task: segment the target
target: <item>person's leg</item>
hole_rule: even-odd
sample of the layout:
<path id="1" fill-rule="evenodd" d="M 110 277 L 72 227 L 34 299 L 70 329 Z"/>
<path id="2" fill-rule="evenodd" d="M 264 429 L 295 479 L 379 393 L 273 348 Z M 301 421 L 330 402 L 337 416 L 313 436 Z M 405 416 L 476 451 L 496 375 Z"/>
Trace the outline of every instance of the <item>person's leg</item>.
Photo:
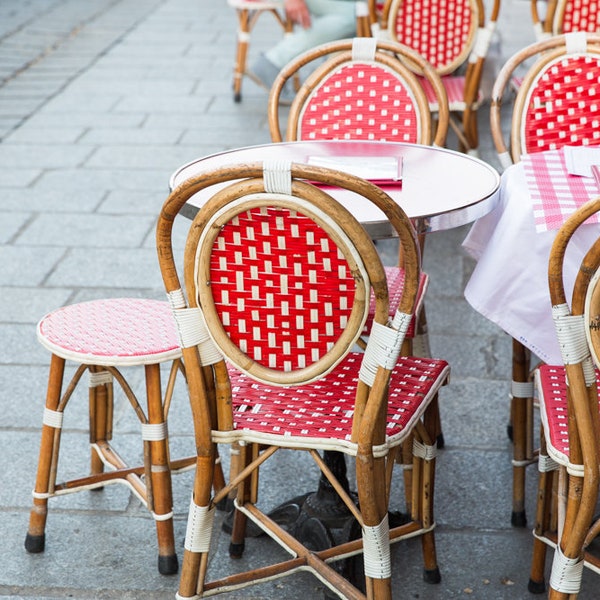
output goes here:
<path id="1" fill-rule="evenodd" d="M 305 0 L 311 13 L 311 27 L 307 29 L 296 28 L 293 34 L 286 36 L 277 44 L 265 53 L 266 58 L 279 70 L 291 60 L 303 52 L 324 43 L 354 36 L 356 32 L 355 2 L 347 0 Z"/>

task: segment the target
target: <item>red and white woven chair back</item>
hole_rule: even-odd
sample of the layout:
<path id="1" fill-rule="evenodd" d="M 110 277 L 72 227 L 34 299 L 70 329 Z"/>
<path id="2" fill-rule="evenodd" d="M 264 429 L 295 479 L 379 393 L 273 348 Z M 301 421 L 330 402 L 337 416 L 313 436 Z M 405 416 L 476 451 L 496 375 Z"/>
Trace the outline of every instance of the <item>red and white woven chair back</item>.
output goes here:
<path id="1" fill-rule="evenodd" d="M 572 53 L 553 58 L 541 57 L 547 63 L 537 73 L 531 73 L 524 80 L 518 95 L 524 94 L 523 103 L 523 116 L 518 124 L 522 154 L 557 149 L 567 145 L 594 145 L 600 143 L 600 49 Z"/>
<path id="2" fill-rule="evenodd" d="M 328 233 L 308 216 L 297 210 L 277 207 L 278 196 L 263 195 L 264 207 L 244 210 L 221 224 L 219 232 L 212 244 L 209 275 L 211 296 L 224 333 L 249 359 L 267 369 L 282 371 L 301 370 L 319 361 L 336 343 L 348 325 L 351 315 L 364 300 L 364 283 L 355 278 L 358 272 L 365 273 L 363 265 L 352 263 Z M 367 315 L 363 309 L 362 324 Z"/>
<path id="3" fill-rule="evenodd" d="M 393 0 L 388 16 L 387 29 L 392 38 L 414 49 L 430 62 L 440 74 L 445 75 L 453 72 L 468 59 L 474 47 L 480 22 L 480 10 L 476 0 L 456 0 L 449 2 L 442 0 Z"/>
<path id="4" fill-rule="evenodd" d="M 593 0 L 560 0 L 556 12 L 553 27 L 556 34 L 575 32 L 575 31 L 596 32 L 600 31 L 600 2 Z"/>
<path id="5" fill-rule="evenodd" d="M 423 116 L 418 108 L 417 94 L 424 95 L 420 86 L 412 86 L 396 72 L 382 64 L 354 61 L 343 65 L 324 77 L 305 102 L 298 125 L 297 139 L 338 139 L 369 140 L 415 143 L 422 142 Z"/>

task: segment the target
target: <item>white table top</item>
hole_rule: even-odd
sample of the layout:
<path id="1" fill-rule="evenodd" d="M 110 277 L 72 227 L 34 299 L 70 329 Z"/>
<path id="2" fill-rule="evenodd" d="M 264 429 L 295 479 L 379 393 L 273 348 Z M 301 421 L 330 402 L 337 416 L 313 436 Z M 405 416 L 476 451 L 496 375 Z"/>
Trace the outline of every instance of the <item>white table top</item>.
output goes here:
<path id="1" fill-rule="evenodd" d="M 552 318 L 547 276 L 548 260 L 552 243 L 556 235 L 556 230 L 538 232 L 535 227 L 532 198 L 528 189 L 523 163 L 517 163 L 506 170 L 502 176 L 499 202 L 495 209 L 474 224 L 462 245 L 478 262 L 465 290 L 465 297 L 472 307 L 523 344 L 542 360 L 550 364 L 563 364 Z M 565 286 L 568 300 L 572 292 L 575 276 L 582 258 L 600 233 L 598 225 L 584 225 L 573 238 L 567 250 L 565 262 Z"/>
<path id="2" fill-rule="evenodd" d="M 275 158 L 305 163 L 309 156 L 356 156 L 381 157 L 394 156 L 402 158 L 402 185 L 386 185 L 385 189 L 415 223 L 420 233 L 449 229 L 469 223 L 488 213 L 497 201 L 500 178 L 496 170 L 485 162 L 470 156 L 446 149 L 401 143 L 353 141 L 305 141 L 263 145 L 231 150 L 202 158 L 185 165 L 175 172 L 170 181 L 171 190 L 187 179 L 210 169 L 230 164 L 256 162 Z M 334 196 L 362 223 L 373 238 L 384 238 L 392 235 L 392 230 L 384 214 L 367 201 L 352 193 L 336 190 Z M 188 203 L 186 216 L 192 216 L 217 186 L 194 196 Z"/>

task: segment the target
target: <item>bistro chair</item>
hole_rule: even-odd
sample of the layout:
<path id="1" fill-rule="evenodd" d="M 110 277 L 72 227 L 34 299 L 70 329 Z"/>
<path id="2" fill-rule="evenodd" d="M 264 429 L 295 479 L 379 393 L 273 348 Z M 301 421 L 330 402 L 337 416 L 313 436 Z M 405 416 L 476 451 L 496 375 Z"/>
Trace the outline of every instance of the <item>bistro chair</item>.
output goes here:
<path id="1" fill-rule="evenodd" d="M 234 69 L 233 86 L 234 102 L 240 102 L 242 98 L 241 90 L 243 77 L 247 74 L 246 68 L 251 34 L 258 20 L 262 14 L 270 13 L 281 27 L 284 35 L 293 32 L 293 23 L 286 17 L 282 0 L 227 0 L 229 6 L 235 9 L 238 20 L 236 55 Z"/>
<path id="2" fill-rule="evenodd" d="M 561 148 L 566 145 L 600 144 L 600 130 L 595 123 L 599 108 L 596 101 L 596 93 L 600 92 L 600 35 L 577 32 L 545 39 L 527 46 L 508 59 L 500 71 L 493 86 L 490 113 L 492 135 L 501 166 L 505 168 L 520 160 L 523 154 Z M 512 521 L 515 526 L 526 525 L 525 504 L 525 469 L 536 460 L 533 444 L 533 383 L 531 377 L 531 359 L 529 351 L 517 340 L 513 340 L 513 363 L 511 397 L 511 433 L 513 441 L 513 498 Z M 503 97 L 515 73 L 524 66 L 525 74 L 511 107 L 510 132 L 507 136 L 503 129 Z"/>
<path id="3" fill-rule="evenodd" d="M 383 190 L 362 179 L 330 169 L 277 161 L 264 164 L 229 165 L 186 180 L 167 197 L 157 225 L 157 250 L 166 290 L 181 332 L 198 455 L 178 598 L 185 599 L 223 592 L 301 570 L 310 571 L 340 596 L 354 598 L 391 598 L 389 542 L 419 535 L 422 540 L 427 581 L 440 581 L 435 551 L 433 508 L 435 451 L 429 408 L 450 370 L 446 361 L 399 356 L 401 344 L 417 300 L 420 258 L 414 228 L 401 209 Z M 280 449 L 308 452 L 359 524 L 360 538 L 323 551 L 306 548 L 283 527 L 264 514 L 259 501 L 258 468 Z M 242 555 L 246 522 L 248 518 L 292 555 L 276 565 L 257 567 L 212 582 L 207 579 L 215 503 L 237 488 L 230 555 Z M 388 289 L 384 270 L 374 245 L 363 227 L 327 191 L 330 186 L 350 189 L 381 207 L 398 233 L 405 256 L 406 279 L 401 304 L 393 320 L 389 319 Z M 388 529 L 388 503 L 396 449 L 411 438 L 413 453 L 412 500 L 407 523 Z M 171 224 L 190 197 L 215 185 L 219 186 L 199 210 L 188 233 L 181 285 L 171 246 Z M 238 443 L 243 466 L 220 492 L 212 494 L 217 443 Z M 354 459 L 358 504 L 329 469 L 319 451 L 342 453 Z M 366 595 L 339 574 L 333 561 L 363 551 Z M 362 334 L 373 288 L 377 304 L 372 331 L 364 353 L 352 349 Z"/>
<path id="4" fill-rule="evenodd" d="M 600 3 L 596 0 L 549 0 L 543 3 L 545 9 L 544 14 L 540 16 L 540 2 L 536 0 L 531 0 L 531 8 L 535 34 L 538 40 L 546 37 L 580 31 L 591 33 L 598 32 L 600 28 Z"/>
<path id="5" fill-rule="evenodd" d="M 477 111 L 483 100 L 481 85 L 484 64 L 495 29 L 500 7 L 500 0 L 494 0 L 487 23 L 483 0 L 459 0 L 452 2 L 437 0 L 387 0 L 380 12 L 380 18 L 372 27 L 374 36 L 394 40 L 410 47 L 424 57 L 438 72 L 446 89 L 450 113 L 450 126 L 458 138 L 461 151 L 478 154 L 478 134 Z M 428 83 L 425 83 L 431 110 L 438 110 L 436 100 Z"/>
<path id="6" fill-rule="evenodd" d="M 600 316 L 600 240 L 596 241 L 582 260 L 575 282 L 570 307 L 567 300 L 564 281 L 564 260 L 569 242 L 589 217 L 600 211 L 600 198 L 589 202 L 576 211 L 561 227 L 553 244 L 549 260 L 548 277 L 553 314 L 564 363 L 558 366 L 542 365 L 535 371 L 535 385 L 540 405 L 542 428 L 539 466 L 540 474 L 536 515 L 534 547 L 529 588 L 532 593 L 545 592 L 544 574 L 547 545 L 556 547 L 551 572 L 549 598 L 576 598 L 580 588 L 584 565 L 600 573 L 600 559 L 588 551 L 588 547 L 600 531 L 600 523 L 596 510 L 600 477 L 600 424 L 597 383 L 600 352 L 599 326 Z"/>
<path id="7" fill-rule="evenodd" d="M 301 71 L 310 73 L 297 93 L 287 114 L 286 141 L 307 140 L 372 140 L 444 146 L 448 127 L 448 105 L 445 89 L 439 76 L 423 57 L 409 47 L 390 41 L 359 37 L 325 44 L 307 52 L 292 61 L 282 69 L 271 90 L 268 111 L 270 132 L 273 142 L 282 142 L 282 114 L 279 97 L 287 82 Z M 428 340 L 426 319 L 423 301 L 428 282 L 427 274 L 422 273 L 418 310 L 407 334 L 406 352 L 426 356 L 431 354 Z M 390 304 L 393 315 L 402 294 L 403 272 L 402 266 L 390 266 L 386 268 L 390 294 Z M 416 72 L 421 73 L 435 95 L 438 110 L 436 123 L 432 116 L 422 83 Z M 439 445 L 443 446 L 443 436 L 440 425 L 438 435 Z M 423 250 L 424 236 L 420 237 L 420 242 Z"/>
<path id="8" fill-rule="evenodd" d="M 40 343 L 51 352 L 51 359 L 36 481 L 25 547 L 31 553 L 43 552 L 45 545 L 45 532 L 49 498 L 86 490 L 96 490 L 112 483 L 124 483 L 145 505 L 155 519 L 158 542 L 158 569 L 161 574 L 177 573 L 178 564 L 173 535 L 173 518 L 171 472 L 194 466 L 194 457 L 171 461 L 169 456 L 167 418 L 177 373 L 183 371 L 178 335 L 168 302 L 146 299 L 114 298 L 82 302 L 62 307 L 44 316 L 38 323 L 37 336 Z M 79 384 L 84 382 L 88 384 L 89 406 L 89 440 L 91 452 L 90 473 L 74 476 L 72 465 L 77 457 L 60 446 L 63 439 L 63 421 Z M 115 396 L 115 381 L 140 421 L 143 461 L 141 465 L 128 465 L 113 445 L 113 412 Z M 133 366 L 143 366 L 145 373 L 147 412 L 142 406 L 123 372 Z M 164 396 L 161 381 L 161 367 L 164 363 L 172 363 Z M 66 363 L 75 363 L 77 367 L 68 384 L 64 380 Z M 72 477 L 61 481 L 57 477 L 64 472 Z"/>

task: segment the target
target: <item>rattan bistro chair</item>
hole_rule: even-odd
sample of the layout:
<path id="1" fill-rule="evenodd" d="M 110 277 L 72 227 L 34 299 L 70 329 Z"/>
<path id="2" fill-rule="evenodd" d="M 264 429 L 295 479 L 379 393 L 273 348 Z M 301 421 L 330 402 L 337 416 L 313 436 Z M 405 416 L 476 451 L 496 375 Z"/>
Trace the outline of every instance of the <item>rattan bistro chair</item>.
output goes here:
<path id="1" fill-rule="evenodd" d="M 178 563 L 173 535 L 171 472 L 193 466 L 195 457 L 170 461 L 168 444 L 167 417 L 177 373 L 182 370 L 181 351 L 173 317 L 168 302 L 146 299 L 115 298 L 83 302 L 62 307 L 44 316 L 38 324 L 37 335 L 41 344 L 52 353 L 33 501 L 25 547 L 31 553 L 43 552 L 45 545 L 45 532 L 49 499 L 70 493 L 101 488 L 111 483 L 125 483 L 150 511 L 156 522 L 158 545 L 158 568 L 161 574 L 177 573 Z M 73 469 L 65 466 L 75 458 L 65 450 L 59 453 L 63 430 L 63 419 L 80 383 L 87 382 L 89 389 L 89 427 L 91 454 L 90 473 L 60 481 L 63 472 L 72 475 Z M 143 464 L 135 467 L 127 464 L 113 446 L 113 410 L 115 389 L 114 382 L 118 384 L 140 421 L 143 450 Z M 122 372 L 133 366 L 144 366 L 146 382 L 147 408 L 146 413 Z M 163 397 L 161 382 L 161 364 L 170 362 L 171 368 L 168 383 Z M 78 365 L 68 384 L 63 382 L 67 361 Z"/>
<path id="2" fill-rule="evenodd" d="M 545 15 L 540 15 L 540 4 L 538 0 L 531 0 L 531 11 L 536 39 L 540 40 L 551 36 L 569 33 L 577 31 L 583 31 L 591 33 L 600 31 L 600 2 L 596 0 L 547 0 L 545 8 Z"/>
<path id="3" fill-rule="evenodd" d="M 389 540 L 421 535 L 427 577 L 439 581 L 433 533 L 433 508 L 435 449 L 428 409 L 450 370 L 445 361 L 399 356 L 402 340 L 416 301 L 419 278 L 419 249 L 411 222 L 383 190 L 359 178 L 329 169 L 281 162 L 227 166 L 185 181 L 165 201 L 157 227 L 157 246 L 162 274 L 177 322 L 181 323 L 183 355 L 188 379 L 198 454 L 178 599 L 195 598 L 307 569 L 344 598 L 391 598 Z M 280 448 L 308 452 L 359 523 L 363 538 L 325 551 L 309 550 L 261 511 L 258 495 L 258 469 Z M 237 487 L 237 498 L 230 552 L 237 557 L 243 548 L 246 519 L 250 518 L 292 555 L 289 560 L 208 582 L 207 575 L 215 503 Z M 393 321 L 389 320 L 388 290 L 385 273 L 375 247 L 362 226 L 324 189 L 312 183 L 348 188 L 371 200 L 385 212 L 398 233 L 406 258 L 405 293 Z M 408 438 L 413 440 L 413 499 L 408 523 L 388 530 L 388 505 L 395 452 Z M 177 272 L 170 241 L 173 221 L 189 197 L 212 186 L 225 183 L 205 202 L 192 223 L 186 246 L 183 270 L 185 293 Z M 239 442 L 243 467 L 219 493 L 212 496 L 215 444 Z M 326 466 L 318 450 L 340 452 L 352 457 L 356 467 L 358 506 Z M 367 596 L 342 577 L 330 562 L 359 551 L 363 548 Z M 366 352 L 353 352 L 367 318 L 371 289 L 375 290 L 376 313 Z"/>
<path id="4" fill-rule="evenodd" d="M 600 130 L 597 126 L 600 108 L 596 100 L 600 87 L 600 34 L 572 33 L 535 42 L 519 51 L 505 62 L 494 83 L 490 113 L 492 135 L 501 165 L 505 168 L 520 160 L 523 154 L 560 148 L 566 145 L 600 144 Z M 519 342 L 513 339 L 513 364 L 512 379 L 511 428 L 513 440 L 513 498 L 512 523 L 521 527 L 526 524 L 525 505 L 525 487 L 526 467 L 536 460 L 533 444 L 533 384 L 531 378 L 530 352 Z M 514 101 L 509 134 L 503 131 L 503 99 L 514 75 L 523 65 L 527 68 Z"/>
<path id="5" fill-rule="evenodd" d="M 257 21 L 262 14 L 271 14 L 281 27 L 284 35 L 292 32 L 293 24 L 285 14 L 282 0 L 227 0 L 229 6 L 235 9 L 238 21 L 238 26 L 236 50 L 236 57 L 234 69 L 233 86 L 234 102 L 240 102 L 242 98 L 242 81 L 247 72 L 246 68 L 251 35 Z"/>
<path id="6" fill-rule="evenodd" d="M 556 366 L 542 365 L 535 371 L 535 382 L 539 397 L 542 427 L 540 458 L 540 473 L 533 554 L 529 590 L 539 594 L 545 590 L 544 573 L 547 546 L 556 547 L 551 573 L 549 598 L 576 598 L 581 584 L 584 564 L 600 574 L 600 558 L 587 551 L 588 547 L 600 531 L 596 508 L 600 478 L 600 421 L 597 383 L 600 345 L 598 326 L 600 322 L 600 240 L 596 241 L 582 260 L 575 282 L 570 307 L 567 300 L 564 281 L 564 260 L 569 242 L 590 216 L 600 211 L 600 198 L 589 202 L 574 213 L 562 226 L 551 249 L 548 271 L 548 279 L 554 319 L 565 365 Z"/>
<path id="7" fill-rule="evenodd" d="M 447 94 L 450 112 L 450 125 L 457 137 L 461 151 L 477 154 L 479 144 L 477 112 L 483 100 L 481 85 L 485 61 L 496 26 L 500 8 L 500 0 L 494 0 L 487 22 L 483 0 L 457 0 L 450 2 L 443 0 L 387 0 L 381 9 L 379 19 L 372 27 L 374 36 L 393 40 L 408 46 L 423 56 L 434 68 L 442 78 Z M 432 112 L 437 110 L 436 99 L 429 86 L 425 83 Z"/>
<path id="8" fill-rule="evenodd" d="M 309 73 L 295 97 L 286 117 L 285 141 L 304 140 L 372 140 L 444 146 L 448 128 L 448 103 L 445 90 L 440 78 L 430 64 L 416 52 L 398 43 L 366 37 L 358 37 L 324 44 L 304 53 L 286 65 L 280 72 L 271 89 L 268 107 L 269 126 L 272 140 L 276 142 L 282 141 L 283 120 L 279 97 L 287 82 L 300 72 Z M 439 114 L 435 123 L 420 79 L 416 73 L 423 73 L 435 96 Z"/>

